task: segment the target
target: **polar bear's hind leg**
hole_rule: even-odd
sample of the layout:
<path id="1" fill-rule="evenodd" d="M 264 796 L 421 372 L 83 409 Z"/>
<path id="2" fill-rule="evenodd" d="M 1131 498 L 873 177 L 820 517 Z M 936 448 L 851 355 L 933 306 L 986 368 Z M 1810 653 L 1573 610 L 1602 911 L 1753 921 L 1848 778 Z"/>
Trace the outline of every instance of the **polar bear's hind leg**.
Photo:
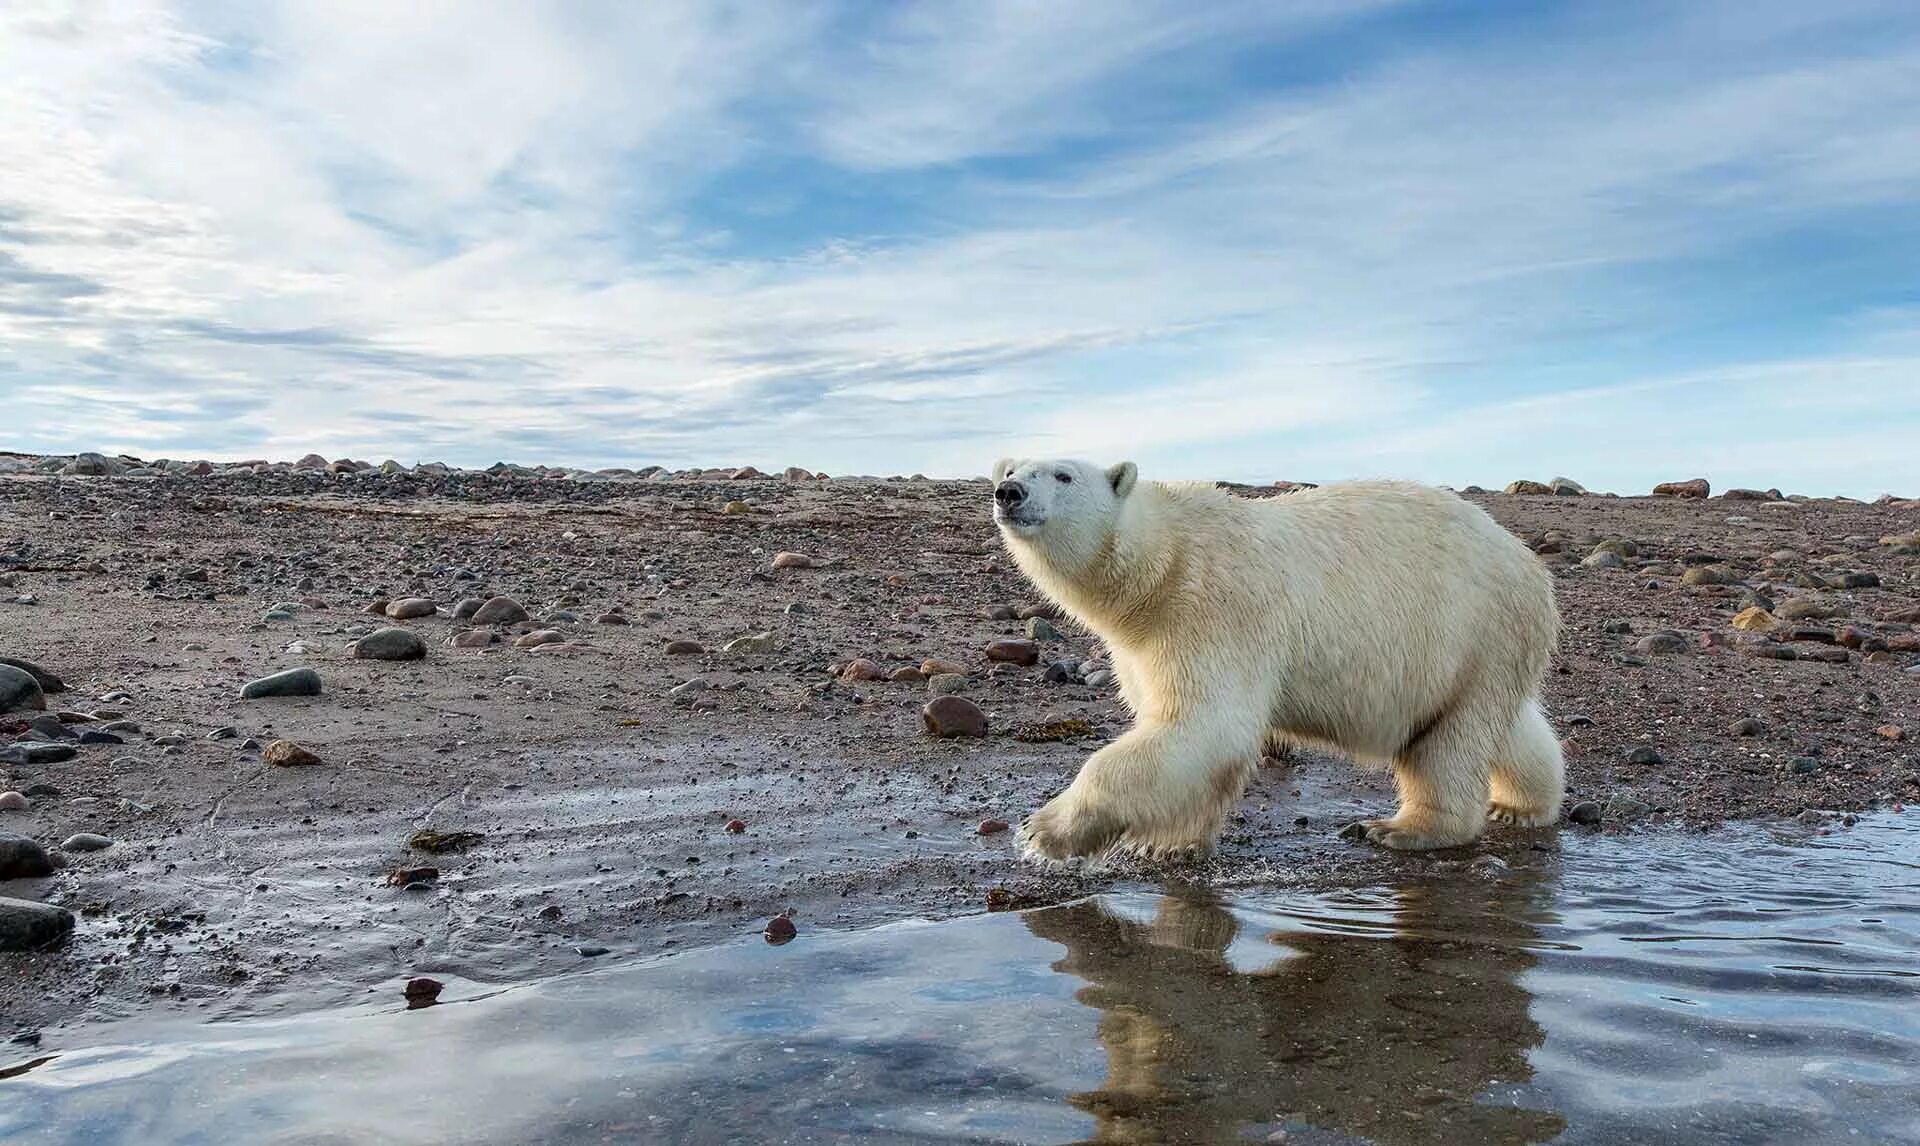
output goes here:
<path id="1" fill-rule="evenodd" d="M 1558 819 L 1564 788 L 1564 765 L 1559 741 L 1536 701 L 1529 701 L 1516 717 L 1492 763 L 1489 819 L 1526 828 L 1550 825 Z"/>

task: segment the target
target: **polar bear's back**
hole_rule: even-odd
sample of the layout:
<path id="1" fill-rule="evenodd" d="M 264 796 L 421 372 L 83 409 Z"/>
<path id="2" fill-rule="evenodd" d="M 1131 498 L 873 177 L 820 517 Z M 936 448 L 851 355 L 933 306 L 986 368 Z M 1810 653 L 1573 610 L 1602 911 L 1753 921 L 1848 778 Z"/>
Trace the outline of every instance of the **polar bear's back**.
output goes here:
<path id="1" fill-rule="evenodd" d="M 1357 750 L 1389 753 L 1405 740 L 1405 714 L 1434 712 L 1463 687 L 1488 687 L 1523 695 L 1534 689 L 1557 637 L 1558 623 L 1550 576 L 1532 552 L 1483 511 L 1452 493 L 1417 484 L 1377 481 L 1334 484 L 1268 499 L 1244 499 L 1200 485 L 1163 484 L 1163 525 L 1179 537 L 1186 554 L 1182 590 L 1166 601 L 1189 636 L 1162 648 L 1177 655 L 1189 649 L 1213 661 L 1212 670 L 1283 683 L 1276 723 L 1319 730 Z M 1370 727 L 1377 712 L 1396 716 L 1380 728 Z"/>

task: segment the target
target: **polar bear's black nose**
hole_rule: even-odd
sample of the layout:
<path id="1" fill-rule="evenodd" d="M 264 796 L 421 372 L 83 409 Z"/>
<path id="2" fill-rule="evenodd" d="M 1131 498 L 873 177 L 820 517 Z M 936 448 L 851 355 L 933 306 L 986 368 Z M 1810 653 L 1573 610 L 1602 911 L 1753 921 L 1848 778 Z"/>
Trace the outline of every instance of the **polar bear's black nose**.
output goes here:
<path id="1" fill-rule="evenodd" d="M 1022 483 L 1011 480 L 1004 480 L 997 485 L 994 492 L 995 501 L 1002 506 L 1011 509 L 1023 503 L 1027 496 L 1027 489 Z"/>

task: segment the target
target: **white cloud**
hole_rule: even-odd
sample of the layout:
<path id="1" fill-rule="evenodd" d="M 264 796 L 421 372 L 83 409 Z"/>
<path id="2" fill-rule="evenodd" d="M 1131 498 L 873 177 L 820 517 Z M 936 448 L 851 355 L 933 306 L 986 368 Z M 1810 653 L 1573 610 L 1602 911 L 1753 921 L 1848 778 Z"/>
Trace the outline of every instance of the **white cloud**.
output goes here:
<path id="1" fill-rule="evenodd" d="M 1768 4 L 1536 25 L 1351 52 L 1336 81 L 1222 94 L 1234 51 L 1254 43 L 1301 52 L 1396 14 L 1387 2 L 1199 5 L 1080 3 L 885 6 L 865 14 L 795 6 L 327 4 L 213 9 L 131 1 L 109 6 L 41 2 L 0 15 L 0 402 L 21 414 L 5 445 L 284 456 L 308 452 L 610 463 L 796 462 L 834 470 L 972 472 L 1009 447 L 1140 458 L 1179 476 L 1310 477 L 1380 468 L 1456 483 L 1587 465 L 1629 486 L 1666 467 L 1742 466 L 1746 441 L 1847 488 L 1920 482 L 1909 462 L 1840 450 L 1846 435 L 1804 424 L 1794 379 L 1836 363 L 1881 426 L 1920 422 L 1907 300 L 1868 278 L 1830 300 L 1818 351 L 1755 342 L 1703 352 L 1699 370 L 1651 368 L 1631 355 L 1794 286 L 1800 265 L 1776 252 L 1746 281 L 1701 269 L 1833 221 L 1888 212 L 1912 225 L 1920 191 L 1920 23 L 1893 6 Z M 925 218 L 841 226 L 801 258 L 730 237 L 705 208 L 710 178 L 796 154 L 855 183 L 914 188 Z M 1668 431 L 1662 405 L 1713 387 L 1621 382 L 1695 374 L 1741 387 L 1737 418 L 1688 396 L 1692 435 Z M 1190 96 L 1179 116 L 1155 109 L 1156 80 Z M 1612 427 L 1606 446 L 1566 432 L 1588 419 Z M 797 186 L 787 203 L 804 229 L 816 192 Z"/>

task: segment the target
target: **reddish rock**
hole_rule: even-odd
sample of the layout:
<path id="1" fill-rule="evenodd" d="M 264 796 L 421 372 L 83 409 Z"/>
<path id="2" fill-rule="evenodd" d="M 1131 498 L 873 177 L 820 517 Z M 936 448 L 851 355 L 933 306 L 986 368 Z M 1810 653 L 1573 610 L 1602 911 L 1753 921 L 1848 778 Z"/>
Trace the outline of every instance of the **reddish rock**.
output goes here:
<path id="1" fill-rule="evenodd" d="M 856 658 L 845 666 L 839 673 L 841 679 L 847 681 L 870 681 L 883 679 L 886 675 L 885 671 L 878 663 L 866 658 Z"/>
<path id="2" fill-rule="evenodd" d="M 994 819 L 983 819 L 978 826 L 977 835 L 992 835 L 1008 831 L 1011 825 L 1005 821 Z"/>
<path id="3" fill-rule="evenodd" d="M 462 648 L 483 648 L 495 643 L 498 639 L 494 633 L 486 630 L 472 630 L 452 636 L 450 643 L 453 647 Z"/>
<path id="4" fill-rule="evenodd" d="M 986 736 L 987 720 L 985 714 L 977 705 L 963 697 L 949 694 L 936 697 L 922 707 L 923 724 L 928 732 L 936 737 L 949 738 Z"/>
<path id="5" fill-rule="evenodd" d="M 296 766 L 308 766 L 321 764 L 322 760 L 317 755 L 293 742 L 286 740 L 275 740 L 264 749 L 263 758 L 270 765 L 291 767 Z"/>
<path id="6" fill-rule="evenodd" d="M 935 676 L 948 674 L 963 675 L 967 674 L 967 667 L 961 663 L 940 658 L 928 658 L 922 662 L 919 670 L 924 677 L 930 678 Z"/>
<path id="7" fill-rule="evenodd" d="M 894 670 L 888 674 L 888 679 L 893 682 L 914 683 L 920 683 L 926 681 L 926 676 L 919 668 L 911 666 L 904 666 Z"/>
<path id="8" fill-rule="evenodd" d="M 437 610 L 434 602 L 428 599 L 415 597 L 396 600 L 386 606 L 385 615 L 394 619 L 409 619 L 433 616 Z"/>
<path id="9" fill-rule="evenodd" d="M 1024 639 L 1001 639 L 990 642 L 984 650 L 989 660 L 1026 666 L 1036 664 L 1039 658 L 1039 648 L 1035 641 Z"/>
<path id="10" fill-rule="evenodd" d="M 1706 478 L 1696 478 L 1684 481 L 1661 483 L 1655 486 L 1652 492 L 1653 496 L 1673 497 L 1687 499 L 1703 499 L 1710 496 L 1711 488 Z"/>
<path id="11" fill-rule="evenodd" d="M 551 645 L 565 641 L 566 637 L 562 632 L 550 629 L 543 629 L 527 633 L 515 639 L 512 643 L 517 648 L 535 648 L 546 645 Z"/>
<path id="12" fill-rule="evenodd" d="M 386 882 L 389 886 L 402 887 L 414 883 L 430 883 L 438 880 L 439 872 L 436 867 L 428 866 L 399 867 L 389 873 Z"/>
<path id="13" fill-rule="evenodd" d="M 808 569 L 816 567 L 817 563 L 815 559 L 806 554 L 789 551 L 783 551 L 775 554 L 771 563 L 774 569 Z"/>
<path id="14" fill-rule="evenodd" d="M 764 935 L 767 942 L 774 945 L 785 944 L 797 936 L 797 928 L 789 915 L 783 914 L 774 917 L 768 921 L 764 929 Z"/>
<path id="15" fill-rule="evenodd" d="M 731 819 L 726 823 L 724 830 L 729 833 L 736 834 L 744 833 L 747 827 L 745 822 L 737 818 Z"/>
<path id="16" fill-rule="evenodd" d="M 402 990 L 411 1010 L 433 1005 L 437 1000 L 444 987 L 440 981 L 423 976 L 410 978 Z"/>
<path id="17" fill-rule="evenodd" d="M 1883 725 L 1875 729 L 1876 734 L 1885 739 L 1892 742 L 1902 742 L 1905 738 L 1905 731 L 1902 727 L 1894 725 Z"/>
<path id="18" fill-rule="evenodd" d="M 526 621 L 530 616 L 527 610 L 514 599 L 503 595 L 489 598 L 473 614 L 471 619 L 478 624 L 511 624 Z"/>

